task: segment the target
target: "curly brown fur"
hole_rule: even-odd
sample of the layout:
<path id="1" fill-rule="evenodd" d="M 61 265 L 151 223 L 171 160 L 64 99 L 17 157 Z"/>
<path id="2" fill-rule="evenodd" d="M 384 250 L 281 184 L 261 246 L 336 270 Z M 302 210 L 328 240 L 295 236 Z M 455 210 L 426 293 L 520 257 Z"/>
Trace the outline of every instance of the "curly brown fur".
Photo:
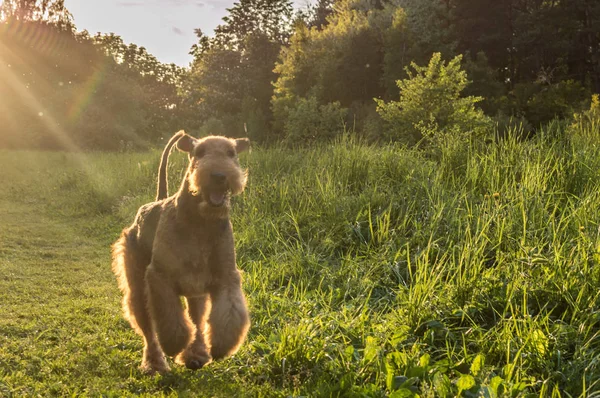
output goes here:
<path id="1" fill-rule="evenodd" d="M 125 230 L 112 248 L 113 258 L 112 267 L 124 295 L 123 302 L 124 315 L 131 325 L 144 339 L 144 349 L 141 367 L 146 373 L 166 372 L 170 369 L 162 353 L 176 357 L 176 361 L 194 369 L 200 368 L 213 359 L 223 358 L 236 352 L 244 340 L 250 324 L 246 301 L 241 288 L 241 276 L 236 264 L 232 226 L 229 220 L 230 196 L 241 193 L 246 185 L 246 173 L 239 166 L 236 155 L 249 147 L 249 140 L 212 136 L 199 140 L 183 134 L 171 139 L 162 155 L 165 163 L 171 146 L 176 142 L 179 150 L 189 153 L 190 163 L 179 191 L 173 196 L 144 205 L 139 209 L 133 224 Z M 187 309 L 181 305 L 180 296 L 186 297 Z M 159 172 L 159 198 L 161 193 L 160 186 L 163 175 Z"/>

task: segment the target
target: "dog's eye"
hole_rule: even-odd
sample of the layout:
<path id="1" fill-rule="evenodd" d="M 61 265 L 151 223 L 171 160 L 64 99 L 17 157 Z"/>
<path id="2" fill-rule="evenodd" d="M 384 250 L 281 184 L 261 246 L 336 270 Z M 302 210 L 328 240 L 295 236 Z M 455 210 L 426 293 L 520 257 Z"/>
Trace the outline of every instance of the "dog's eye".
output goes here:
<path id="1" fill-rule="evenodd" d="M 228 156 L 233 158 L 233 156 L 234 158 L 236 154 L 234 150 L 231 149 L 227 151 L 227 154 Z"/>
<path id="2" fill-rule="evenodd" d="M 195 157 L 200 158 L 204 156 L 205 154 L 205 149 L 202 147 L 198 148 L 197 148 L 195 152 Z"/>

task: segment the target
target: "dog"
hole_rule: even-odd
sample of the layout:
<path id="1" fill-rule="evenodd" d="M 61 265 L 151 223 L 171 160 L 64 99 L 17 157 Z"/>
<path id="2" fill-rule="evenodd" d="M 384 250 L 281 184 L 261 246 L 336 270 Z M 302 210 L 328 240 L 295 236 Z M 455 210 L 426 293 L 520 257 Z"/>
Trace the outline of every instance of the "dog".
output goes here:
<path id="1" fill-rule="evenodd" d="M 163 151 L 159 168 L 157 200 L 144 205 L 139 209 L 132 225 L 124 230 L 112 247 L 112 269 L 118 280 L 123 296 L 124 315 L 134 329 L 144 340 L 143 358 L 140 369 L 149 374 L 170 372 L 164 353 L 190 369 L 199 369 L 211 361 L 229 356 L 236 352 L 246 337 L 250 322 L 246 300 L 241 287 L 241 275 L 236 265 L 233 230 L 229 217 L 231 196 L 243 193 L 248 175 L 239 165 L 238 154 L 249 149 L 250 142 L 247 138 L 233 139 L 214 135 L 197 140 L 181 131 L 171 138 Z M 173 196 L 167 197 L 167 165 L 169 153 L 174 145 L 180 150 L 189 154 L 189 165 L 179 190 Z M 182 305 L 182 295 L 187 305 Z"/>

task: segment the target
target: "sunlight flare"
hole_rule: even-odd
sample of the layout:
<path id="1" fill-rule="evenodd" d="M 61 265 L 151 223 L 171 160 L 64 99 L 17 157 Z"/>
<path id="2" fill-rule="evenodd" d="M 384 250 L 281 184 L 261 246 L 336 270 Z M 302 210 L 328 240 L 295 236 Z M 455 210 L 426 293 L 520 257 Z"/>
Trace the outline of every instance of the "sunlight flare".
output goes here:
<path id="1" fill-rule="evenodd" d="M 14 73 L 8 65 L 0 58 L 0 76 L 4 76 L 10 86 L 22 102 L 32 109 L 40 118 L 45 128 L 60 144 L 63 148 L 72 153 L 73 158 L 78 166 L 85 172 L 88 177 L 94 184 L 97 190 L 101 190 L 102 184 L 97 184 L 100 182 L 99 173 L 89 163 L 86 155 L 82 152 L 80 147 L 72 140 L 68 134 L 52 115 L 49 109 L 43 105 L 21 81 L 18 75 Z M 0 42 L 0 50 L 6 53 L 10 50 Z"/>
<path id="2" fill-rule="evenodd" d="M 107 62 L 103 62 L 99 66 L 95 68 L 93 73 L 89 76 L 84 85 L 80 88 L 67 113 L 67 121 L 72 125 L 76 123 L 87 108 L 96 93 L 99 86 L 104 79 L 107 66 Z"/>

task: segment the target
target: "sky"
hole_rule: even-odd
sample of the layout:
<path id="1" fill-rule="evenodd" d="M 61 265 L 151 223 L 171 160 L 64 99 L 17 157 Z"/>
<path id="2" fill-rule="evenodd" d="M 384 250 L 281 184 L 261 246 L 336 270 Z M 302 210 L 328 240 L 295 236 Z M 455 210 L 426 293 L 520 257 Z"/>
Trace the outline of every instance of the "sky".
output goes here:
<path id="1" fill-rule="evenodd" d="M 139 46 L 143 46 L 160 61 L 164 63 L 175 63 L 181 66 L 188 66 L 192 58 L 188 53 L 192 45 L 197 41 L 194 32 L 194 28 L 200 28 L 205 34 L 212 35 L 214 28 L 221 23 L 221 18 L 227 14 L 226 8 L 231 8 L 235 0 L 65 0 L 66 7 L 72 13 L 77 30 L 88 30 L 92 35 L 98 32 L 107 33 L 114 33 L 122 37 L 126 43 L 134 43 Z"/>

